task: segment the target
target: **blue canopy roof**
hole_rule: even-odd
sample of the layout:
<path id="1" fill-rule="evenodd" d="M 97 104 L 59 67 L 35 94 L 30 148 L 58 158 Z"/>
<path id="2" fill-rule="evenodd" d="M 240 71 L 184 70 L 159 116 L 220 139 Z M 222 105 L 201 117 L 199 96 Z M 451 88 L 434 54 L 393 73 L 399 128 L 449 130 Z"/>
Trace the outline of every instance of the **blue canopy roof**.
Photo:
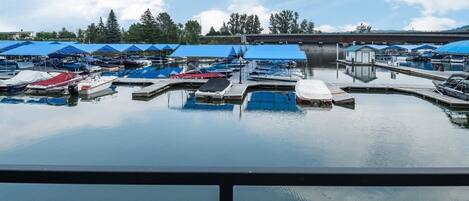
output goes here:
<path id="1" fill-rule="evenodd" d="M 182 57 L 203 58 L 222 58 L 233 57 L 237 56 L 236 52 L 233 46 L 231 45 L 182 45 L 178 47 L 176 51 L 171 54 L 171 57 Z"/>
<path id="2" fill-rule="evenodd" d="M 75 44 L 71 46 L 73 46 L 81 50 L 90 54 L 95 53 L 115 53 L 117 54 L 121 52 L 108 45 L 104 44 Z"/>
<path id="3" fill-rule="evenodd" d="M 135 44 L 136 47 L 143 51 L 157 51 L 158 49 L 156 50 L 152 49 L 157 47 L 155 47 L 151 44 Z"/>
<path id="4" fill-rule="evenodd" d="M 113 48 L 119 51 L 120 52 L 133 52 L 144 51 L 142 50 L 133 44 L 106 44 Z"/>
<path id="5" fill-rule="evenodd" d="M 52 54 L 71 55 L 83 54 L 88 53 L 82 50 L 70 45 L 56 44 L 47 44 L 41 43 L 43 44 L 32 44 L 21 46 L 17 48 L 1 53 L 0 54 L 0 55 L 17 56 L 47 56 Z"/>
<path id="6" fill-rule="evenodd" d="M 443 54 L 463 55 L 469 55 L 469 40 L 463 40 L 465 41 L 461 41 L 450 43 L 446 45 L 442 46 L 436 50 L 438 53 Z"/>
<path id="7" fill-rule="evenodd" d="M 24 41 L 8 40 L 2 40 L 4 41 L 0 41 L 0 53 L 3 52 L 16 48 L 25 44 L 27 43 Z"/>
<path id="8" fill-rule="evenodd" d="M 245 59 L 250 60 L 292 60 L 301 61 L 306 60 L 306 56 L 304 52 L 300 49 L 298 45 L 252 45 L 254 46 L 249 46 L 247 51 L 244 56 Z"/>

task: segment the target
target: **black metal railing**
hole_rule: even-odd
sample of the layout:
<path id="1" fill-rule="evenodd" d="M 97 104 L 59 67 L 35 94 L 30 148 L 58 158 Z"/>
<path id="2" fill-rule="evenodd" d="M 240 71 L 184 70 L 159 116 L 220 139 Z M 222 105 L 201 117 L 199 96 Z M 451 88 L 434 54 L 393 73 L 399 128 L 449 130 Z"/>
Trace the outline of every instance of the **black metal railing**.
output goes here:
<path id="1" fill-rule="evenodd" d="M 82 166 L 40 166 L 18 165 L 0 165 L 0 183 L 25 183 L 48 184 L 98 184 L 121 185 L 196 185 L 219 186 L 220 201 L 233 201 L 233 186 L 364 186 L 368 187 L 381 186 L 405 186 L 409 187 L 422 186 L 469 186 L 469 168 L 240 168 L 226 168 L 222 167 L 212 168 L 182 168 L 126 167 Z"/>

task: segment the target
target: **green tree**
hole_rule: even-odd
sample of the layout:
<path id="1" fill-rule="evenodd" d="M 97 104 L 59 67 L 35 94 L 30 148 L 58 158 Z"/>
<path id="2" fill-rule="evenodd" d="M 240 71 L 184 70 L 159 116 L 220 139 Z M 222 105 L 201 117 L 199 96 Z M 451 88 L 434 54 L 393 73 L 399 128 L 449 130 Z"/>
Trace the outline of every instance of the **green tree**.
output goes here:
<path id="1" fill-rule="evenodd" d="M 111 10 L 108 16 L 106 25 L 105 34 L 105 42 L 110 43 L 120 43 L 122 38 L 121 31 L 117 18 L 113 10 Z"/>
<path id="2" fill-rule="evenodd" d="M 220 35 L 220 32 L 216 31 L 213 26 L 212 26 L 209 31 L 206 35 L 207 36 L 215 36 Z"/>
<path id="3" fill-rule="evenodd" d="M 285 34 L 298 33 L 300 32 L 300 28 L 298 24 L 299 13 L 289 10 L 283 10 L 279 13 L 271 14 L 270 19 L 270 26 L 269 28 L 272 34 Z"/>
<path id="4" fill-rule="evenodd" d="M 156 18 L 157 26 L 161 31 L 161 39 L 163 39 L 159 42 L 172 43 L 178 42 L 179 37 L 178 36 L 178 31 L 179 33 L 178 27 L 171 18 L 169 14 L 165 12 L 159 14 Z"/>
<path id="5" fill-rule="evenodd" d="M 84 41 L 86 43 L 96 43 L 98 42 L 99 34 L 97 26 L 96 27 L 95 23 L 91 23 L 87 28 L 85 32 L 85 36 Z"/>
<path id="6" fill-rule="evenodd" d="M 199 42 L 199 38 L 201 34 L 202 30 L 202 28 L 198 21 L 194 20 L 190 20 L 188 21 L 187 21 L 184 27 L 184 42 L 187 43 L 194 44 L 192 43 L 197 43 Z"/>
<path id="7" fill-rule="evenodd" d="M 133 32 L 135 32 L 136 36 L 134 37 L 138 38 L 142 42 L 151 43 L 155 43 L 159 40 L 161 33 L 161 31 L 158 26 L 155 18 L 149 9 L 147 9 L 142 15 L 140 20 L 140 24 L 133 27 L 134 28 Z"/>
<path id="8" fill-rule="evenodd" d="M 80 42 L 85 42 L 85 31 L 80 28 L 79 28 L 77 32 L 77 40 Z"/>
<path id="9" fill-rule="evenodd" d="M 58 33 L 58 38 L 64 40 L 71 40 L 76 39 L 76 34 L 72 32 L 68 31 L 65 27 Z"/>
<path id="10" fill-rule="evenodd" d="M 308 33 L 310 34 L 315 33 L 314 28 L 314 23 L 311 21 L 306 20 L 308 19 L 304 19 L 301 23 L 300 28 L 300 32 L 303 33 Z"/>
<path id="11" fill-rule="evenodd" d="M 100 16 L 100 20 L 99 23 L 97 27 L 97 36 L 95 42 L 100 43 L 106 43 L 107 39 L 106 41 L 106 31 L 107 33 L 106 27 L 103 22 L 102 18 Z"/>
<path id="12" fill-rule="evenodd" d="M 361 24 L 356 27 L 356 32 L 361 33 L 370 33 L 372 28 L 372 27 L 373 26 L 369 25 L 363 23 L 359 23 Z"/>
<path id="13" fill-rule="evenodd" d="M 230 32 L 228 27 L 224 21 L 223 24 L 221 28 L 220 29 L 220 35 L 230 35 Z"/>
<path id="14" fill-rule="evenodd" d="M 144 30 L 144 29 L 143 25 L 139 23 L 135 23 L 130 26 L 127 32 L 125 32 L 123 36 L 123 40 L 126 42 L 138 43 L 143 42 L 145 42 L 154 43 L 150 40 L 148 40 L 144 39 L 144 34 L 143 36 Z M 152 37 L 154 36 L 150 36 L 148 37 Z"/>
<path id="15" fill-rule="evenodd" d="M 35 40 L 55 40 L 59 37 L 58 36 L 57 32 L 53 31 L 54 32 L 45 32 L 44 31 L 36 33 Z"/>

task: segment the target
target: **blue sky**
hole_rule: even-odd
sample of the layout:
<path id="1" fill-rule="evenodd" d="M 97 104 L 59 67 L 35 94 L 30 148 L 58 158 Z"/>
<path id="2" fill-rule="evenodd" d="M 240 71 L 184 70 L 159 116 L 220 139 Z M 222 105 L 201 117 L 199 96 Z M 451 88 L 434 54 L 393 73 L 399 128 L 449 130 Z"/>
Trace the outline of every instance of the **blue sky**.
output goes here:
<path id="1" fill-rule="evenodd" d="M 110 9 L 114 9 L 118 14 L 121 24 L 125 27 L 139 19 L 142 12 L 149 8 L 155 13 L 166 11 L 171 14 L 176 22 L 184 22 L 190 19 L 195 19 L 202 23 L 205 33 L 212 25 L 216 28 L 221 26 L 222 22 L 227 20 L 230 12 L 238 12 L 259 15 L 264 27 L 268 28 L 268 18 L 270 14 L 286 9 L 294 10 L 300 12 L 300 18 L 305 18 L 314 21 L 317 28 L 326 31 L 346 31 L 354 29 L 361 22 L 372 25 L 375 29 L 390 30 L 440 30 L 453 28 L 469 24 L 469 0 L 292 0 L 288 1 L 282 0 L 201 0 L 195 1 L 177 0 L 34 0 L 1 0 L 2 4 L 0 15 L 0 31 L 28 30 L 33 31 L 48 30 L 57 30 L 63 27 L 75 30 L 97 20 L 101 16 L 105 17 Z"/>

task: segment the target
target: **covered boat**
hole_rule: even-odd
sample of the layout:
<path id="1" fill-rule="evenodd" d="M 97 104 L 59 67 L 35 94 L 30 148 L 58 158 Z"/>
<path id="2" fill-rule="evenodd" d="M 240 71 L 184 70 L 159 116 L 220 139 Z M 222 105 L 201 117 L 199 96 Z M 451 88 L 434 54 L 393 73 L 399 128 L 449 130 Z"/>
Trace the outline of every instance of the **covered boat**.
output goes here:
<path id="1" fill-rule="evenodd" d="M 180 74 L 171 76 L 171 78 L 176 79 L 205 79 L 222 78 L 226 78 L 226 75 L 221 73 L 207 72 L 205 73 L 199 70 L 193 70 L 185 73 Z"/>
<path id="2" fill-rule="evenodd" d="M 97 93 L 110 88 L 112 84 L 117 78 L 116 76 L 104 76 L 96 75 L 91 77 L 90 77 L 80 82 L 75 86 L 69 88 L 70 93 L 77 93 L 81 95 L 88 95 Z"/>
<path id="3" fill-rule="evenodd" d="M 326 104 L 330 105 L 332 102 L 333 97 L 332 96 L 331 92 L 324 82 L 320 80 L 302 80 L 298 81 L 295 87 L 296 97 L 297 95 L 297 101 L 299 104 L 316 105 Z"/>
<path id="4" fill-rule="evenodd" d="M 215 79 L 210 79 L 206 84 L 202 85 L 199 89 L 195 94 L 196 98 L 221 99 L 223 98 L 225 93 L 231 88 L 232 84 L 228 79 L 224 78 L 213 78 Z"/>
<path id="5" fill-rule="evenodd" d="M 443 82 L 439 81 L 433 81 L 434 84 L 438 92 L 442 93 L 443 94 L 461 99 L 467 101 L 469 101 L 469 74 L 464 74 L 460 73 L 462 74 L 454 74 L 447 79 L 447 80 Z"/>
<path id="6" fill-rule="evenodd" d="M 49 79 L 57 75 L 57 73 L 52 73 L 37 71 L 26 70 L 20 72 L 15 76 L 7 80 L 0 80 L 0 91 L 14 92 L 23 90 L 27 85 L 33 83 Z"/>
<path id="7" fill-rule="evenodd" d="M 26 92 L 30 94 L 64 94 L 68 93 L 68 86 L 71 85 L 75 84 L 84 79 L 84 77 L 75 73 L 69 72 L 63 72 L 65 73 L 61 73 L 50 79 L 34 83 L 27 86 L 27 90 Z"/>

